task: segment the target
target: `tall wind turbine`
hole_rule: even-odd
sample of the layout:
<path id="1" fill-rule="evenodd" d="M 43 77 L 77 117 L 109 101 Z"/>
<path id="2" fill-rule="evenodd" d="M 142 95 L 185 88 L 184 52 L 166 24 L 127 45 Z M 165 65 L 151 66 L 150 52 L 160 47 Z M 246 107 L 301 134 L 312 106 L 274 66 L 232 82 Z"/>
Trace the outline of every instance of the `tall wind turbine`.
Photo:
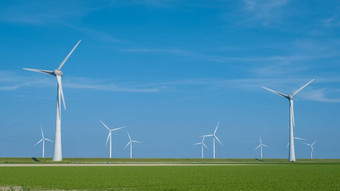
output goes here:
<path id="1" fill-rule="evenodd" d="M 218 122 L 218 123 L 213 133 L 214 134 L 204 135 L 206 137 L 213 137 L 213 159 L 215 159 L 215 139 L 222 145 L 223 145 L 216 135 L 217 130 L 219 126 L 220 122 Z"/>
<path id="2" fill-rule="evenodd" d="M 34 147 L 40 143 L 41 141 L 43 145 L 42 148 L 42 158 L 44 158 L 44 152 L 45 144 L 45 140 L 50 142 L 54 142 L 53 141 L 44 137 L 44 134 L 42 129 L 41 127 L 41 131 L 42 139 L 37 142 L 34 146 Z"/>
<path id="3" fill-rule="evenodd" d="M 296 161 L 295 157 L 294 140 L 293 129 L 295 125 L 294 112 L 294 106 L 293 97 L 299 92 L 316 79 L 313 79 L 307 83 L 292 93 L 288 95 L 282 93 L 265 87 L 262 87 L 265 89 L 281 96 L 287 99 L 288 99 L 289 103 L 289 156 L 288 160 L 294 162 L 292 161 Z"/>
<path id="4" fill-rule="evenodd" d="M 66 106 L 64 98 L 64 96 L 62 88 L 62 82 L 61 78 L 63 77 L 63 73 L 61 69 L 70 56 L 79 44 L 81 41 L 80 39 L 78 42 L 73 48 L 70 52 L 61 63 L 59 67 L 56 69 L 52 71 L 48 70 L 32 69 L 26 68 L 22 68 L 25 70 L 51 75 L 56 77 L 57 81 L 57 96 L 56 117 L 56 122 L 55 137 L 54 152 L 53 161 L 62 161 L 62 156 L 61 135 L 61 97 L 63 102 L 64 108 L 66 111 Z"/>
<path id="5" fill-rule="evenodd" d="M 112 132 L 115 131 L 119 130 L 120 129 L 125 128 L 126 127 L 121 127 L 113 129 L 111 129 L 105 124 L 100 120 L 99 120 L 105 128 L 109 131 L 105 146 L 106 146 L 109 139 L 110 139 L 110 145 L 109 158 L 112 158 Z"/>
<path id="6" fill-rule="evenodd" d="M 204 146 L 207 150 L 209 148 L 205 145 L 204 141 L 206 136 L 202 136 L 202 141 L 198 143 L 194 143 L 193 145 L 201 145 L 201 154 L 203 156 L 201 156 L 203 160 L 204 156 Z"/>
<path id="7" fill-rule="evenodd" d="M 128 146 L 130 145 L 130 158 L 132 158 L 133 154 L 133 145 L 132 147 L 133 143 L 143 143 L 132 139 L 131 138 L 131 137 L 129 133 L 130 132 L 127 132 L 129 139 L 129 140 L 128 144 L 125 146 L 124 151 L 127 147 Z"/>
<path id="8" fill-rule="evenodd" d="M 270 147 L 262 143 L 262 140 L 260 136 L 260 143 L 255 149 L 255 150 L 259 148 L 260 148 L 261 158 L 262 160 L 263 158 L 263 146 L 268 148 Z"/>
<path id="9" fill-rule="evenodd" d="M 311 150 L 310 157 L 312 159 L 313 159 L 313 155 L 314 151 L 313 146 L 317 141 L 316 139 L 312 144 L 303 143 L 308 146 L 309 146 Z"/>

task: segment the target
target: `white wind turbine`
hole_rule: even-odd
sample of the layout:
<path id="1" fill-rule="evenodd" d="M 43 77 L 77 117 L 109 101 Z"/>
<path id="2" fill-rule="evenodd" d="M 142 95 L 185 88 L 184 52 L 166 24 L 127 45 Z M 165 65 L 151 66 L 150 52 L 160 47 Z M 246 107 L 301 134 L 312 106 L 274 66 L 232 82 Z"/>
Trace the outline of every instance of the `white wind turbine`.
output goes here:
<path id="1" fill-rule="evenodd" d="M 120 129 L 124 128 L 126 127 L 121 127 L 113 129 L 111 129 L 105 124 L 100 120 L 99 120 L 105 128 L 109 131 L 105 146 L 106 146 L 109 139 L 110 139 L 110 146 L 109 157 L 112 158 L 112 132 Z"/>
<path id="2" fill-rule="evenodd" d="M 260 136 L 260 143 L 255 149 L 255 150 L 259 148 L 260 148 L 261 159 L 263 159 L 263 147 L 265 147 L 269 148 L 270 147 L 262 143 L 262 140 Z"/>
<path id="3" fill-rule="evenodd" d="M 124 151 L 130 144 L 130 158 L 132 158 L 133 152 L 133 145 L 132 147 L 133 143 L 143 143 L 135 140 L 132 140 L 130 135 L 129 132 L 127 132 L 129 140 L 128 144 L 125 146 Z"/>
<path id="4" fill-rule="evenodd" d="M 78 42 L 66 57 L 61 63 L 59 67 L 56 69 L 52 71 L 48 70 L 32 69 L 26 68 L 22 68 L 25 70 L 51 75 L 56 77 L 57 81 L 57 97 L 56 116 L 56 120 L 55 139 L 54 150 L 53 161 L 62 161 L 62 156 L 61 135 L 61 97 L 63 102 L 64 108 L 66 111 L 66 106 L 64 98 L 64 96 L 62 88 L 62 82 L 61 78 L 63 77 L 63 73 L 61 69 L 70 56 L 79 44 L 81 41 L 80 39 Z"/>
<path id="5" fill-rule="evenodd" d="M 295 140 L 306 140 L 306 139 L 298 137 L 294 137 Z M 289 141 L 286 146 L 286 149 L 289 145 Z"/>
<path id="6" fill-rule="evenodd" d="M 34 147 L 40 143 L 41 141 L 43 145 L 42 148 L 42 158 L 44 158 L 44 154 L 45 144 L 45 140 L 50 142 L 54 142 L 53 141 L 44 137 L 44 134 L 42 129 L 41 127 L 41 131 L 42 139 L 37 142 L 34 146 Z"/>
<path id="7" fill-rule="evenodd" d="M 219 126 L 220 122 L 219 121 L 215 129 L 213 134 L 205 135 L 203 136 L 208 137 L 213 137 L 213 159 L 215 159 L 215 139 L 222 145 L 223 145 L 216 135 L 217 130 Z"/>
<path id="8" fill-rule="evenodd" d="M 295 156 L 294 140 L 293 129 L 295 125 L 294 112 L 294 104 L 293 97 L 299 92 L 316 79 L 313 79 L 307 83 L 292 93 L 288 95 L 282 93 L 274 90 L 268 89 L 270 88 L 262 87 L 265 89 L 281 96 L 287 99 L 288 99 L 289 103 L 289 156 L 288 160 L 291 161 L 296 161 Z"/>
<path id="9" fill-rule="evenodd" d="M 311 151 L 310 158 L 313 159 L 313 155 L 314 151 L 313 146 L 317 141 L 316 139 L 312 144 L 303 143 L 306 145 L 310 147 Z"/>
<path id="10" fill-rule="evenodd" d="M 202 136 L 202 141 L 198 143 L 194 143 L 193 145 L 201 145 L 201 154 L 203 156 L 201 156 L 203 160 L 204 156 L 204 146 L 207 150 L 209 148 L 205 145 L 204 141 L 206 136 Z"/>

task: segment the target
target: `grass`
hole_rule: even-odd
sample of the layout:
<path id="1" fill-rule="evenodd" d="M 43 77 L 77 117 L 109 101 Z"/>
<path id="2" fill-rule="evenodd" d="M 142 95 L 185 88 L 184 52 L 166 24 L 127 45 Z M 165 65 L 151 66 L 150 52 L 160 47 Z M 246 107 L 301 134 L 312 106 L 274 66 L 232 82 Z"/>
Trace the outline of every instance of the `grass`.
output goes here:
<path id="1" fill-rule="evenodd" d="M 81 190 L 85 189 L 92 190 L 162 190 L 166 191 L 175 190 L 273 190 L 340 190 L 340 164 L 314 164 L 298 163 L 293 165 L 281 164 L 255 165 L 221 166 L 135 166 L 109 166 L 91 167 L 92 166 L 81 167 L 0 167 L 0 185 L 5 186 L 21 186 L 27 190 L 30 188 L 37 189 L 76 189 Z"/>

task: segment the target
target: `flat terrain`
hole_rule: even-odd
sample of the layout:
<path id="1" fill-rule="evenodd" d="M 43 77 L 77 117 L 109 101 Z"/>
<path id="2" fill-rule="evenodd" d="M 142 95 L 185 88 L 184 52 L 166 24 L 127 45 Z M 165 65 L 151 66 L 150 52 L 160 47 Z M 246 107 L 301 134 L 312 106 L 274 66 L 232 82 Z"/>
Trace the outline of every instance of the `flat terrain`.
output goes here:
<path id="1" fill-rule="evenodd" d="M 62 163 L 51 163 L 47 158 L 45 162 L 28 162 L 33 159 L 16 159 L 16 162 L 1 158 L 1 164 L 26 165 L 59 165 L 57 166 L 22 166 L 0 167 L 0 188 L 9 188 L 18 186 L 26 190 L 85 190 L 168 190 L 278 190 L 340 190 L 340 160 L 302 160 L 295 163 L 287 163 L 286 160 L 275 159 L 260 161 L 252 159 L 219 159 L 215 160 L 185 159 L 114 159 L 110 160 L 110 164 L 104 164 L 102 159 L 67 159 Z M 99 166 L 85 166 L 94 164 Z M 64 166 L 66 165 L 80 165 L 78 166 Z M 173 165 L 171 166 L 161 166 L 163 165 Z"/>
<path id="2" fill-rule="evenodd" d="M 233 163 L 242 164 L 252 163 L 259 164 L 266 164 L 270 163 L 285 164 L 285 163 L 290 164 L 286 159 L 266 159 L 262 160 L 256 159 L 195 159 L 189 158 L 191 159 L 171 158 L 136 158 L 132 159 L 124 158 L 114 158 L 110 159 L 106 158 L 63 158 L 63 162 L 53 162 L 51 158 L 0 158 L 0 164 L 78 164 L 101 163 L 117 163 L 115 164 L 124 163 L 128 163 L 132 164 L 136 163 L 140 164 L 141 163 L 145 163 L 158 164 L 156 163 L 167 164 L 173 163 L 182 164 L 198 164 L 196 163 L 210 164 L 214 163 L 215 164 Z M 340 159 L 298 159 L 296 163 L 340 163 Z"/>

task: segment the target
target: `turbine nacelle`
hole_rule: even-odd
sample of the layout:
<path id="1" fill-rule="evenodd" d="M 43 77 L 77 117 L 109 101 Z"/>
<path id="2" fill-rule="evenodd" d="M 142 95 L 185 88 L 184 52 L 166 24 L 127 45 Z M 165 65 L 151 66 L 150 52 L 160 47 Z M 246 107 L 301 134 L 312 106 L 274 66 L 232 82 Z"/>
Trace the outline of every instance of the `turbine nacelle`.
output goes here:
<path id="1" fill-rule="evenodd" d="M 55 69 L 53 72 L 53 73 L 55 76 L 59 76 L 63 77 L 63 75 L 64 75 L 62 71 L 58 69 Z"/>
<path id="2" fill-rule="evenodd" d="M 289 95 L 288 95 L 287 99 L 289 100 L 293 100 L 293 95 L 291 94 Z"/>

